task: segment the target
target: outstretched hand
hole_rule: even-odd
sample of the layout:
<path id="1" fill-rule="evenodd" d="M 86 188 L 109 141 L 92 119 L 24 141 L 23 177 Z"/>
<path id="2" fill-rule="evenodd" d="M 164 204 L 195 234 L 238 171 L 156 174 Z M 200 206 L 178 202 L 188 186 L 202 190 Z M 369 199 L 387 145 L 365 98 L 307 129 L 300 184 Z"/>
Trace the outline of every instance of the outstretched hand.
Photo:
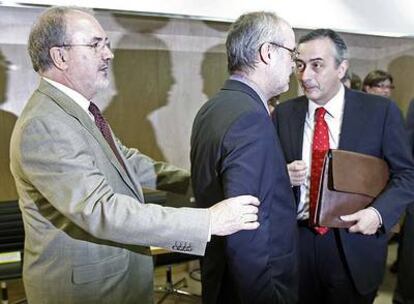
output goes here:
<path id="1" fill-rule="evenodd" d="M 232 234 L 241 230 L 253 230 L 259 228 L 258 215 L 258 207 L 260 203 L 257 198 L 249 195 L 243 195 L 224 200 L 209 208 L 211 213 L 211 234 L 216 235 L 223 236 Z"/>

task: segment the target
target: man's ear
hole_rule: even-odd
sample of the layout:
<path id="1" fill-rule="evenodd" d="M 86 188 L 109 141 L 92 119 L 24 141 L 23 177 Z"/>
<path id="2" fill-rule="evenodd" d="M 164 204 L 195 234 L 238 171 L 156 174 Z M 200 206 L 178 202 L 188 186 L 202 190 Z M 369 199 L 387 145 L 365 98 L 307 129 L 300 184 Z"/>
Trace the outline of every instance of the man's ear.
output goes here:
<path id="1" fill-rule="evenodd" d="M 364 85 L 366 86 L 363 86 L 362 90 L 368 93 L 374 93 L 369 85 Z"/>
<path id="2" fill-rule="evenodd" d="M 64 70 L 67 68 L 67 64 L 68 54 L 64 48 L 60 47 L 52 47 L 49 51 L 50 56 L 56 68 L 57 68 L 60 70 Z"/>
<path id="3" fill-rule="evenodd" d="M 260 46 L 259 51 L 261 61 L 267 64 L 269 63 L 272 55 L 270 51 L 270 47 L 269 43 L 264 43 Z"/>
<path id="4" fill-rule="evenodd" d="M 341 79 L 345 76 L 347 69 L 348 71 L 349 66 L 349 62 L 348 60 L 344 60 L 339 64 L 338 68 L 339 72 L 338 70 L 338 75 L 339 79 Z"/>

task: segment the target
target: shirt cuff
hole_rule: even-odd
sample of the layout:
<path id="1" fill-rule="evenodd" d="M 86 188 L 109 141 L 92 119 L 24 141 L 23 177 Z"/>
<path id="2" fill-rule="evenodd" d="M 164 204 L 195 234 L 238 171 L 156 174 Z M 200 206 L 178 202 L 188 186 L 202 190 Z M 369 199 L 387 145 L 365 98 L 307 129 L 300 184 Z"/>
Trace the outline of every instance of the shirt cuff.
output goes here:
<path id="1" fill-rule="evenodd" d="M 368 209 L 370 209 L 373 210 L 377 215 L 380 223 L 379 226 L 380 228 L 383 224 L 382 216 L 381 215 L 377 209 L 371 206 L 371 207 L 366 208 Z"/>

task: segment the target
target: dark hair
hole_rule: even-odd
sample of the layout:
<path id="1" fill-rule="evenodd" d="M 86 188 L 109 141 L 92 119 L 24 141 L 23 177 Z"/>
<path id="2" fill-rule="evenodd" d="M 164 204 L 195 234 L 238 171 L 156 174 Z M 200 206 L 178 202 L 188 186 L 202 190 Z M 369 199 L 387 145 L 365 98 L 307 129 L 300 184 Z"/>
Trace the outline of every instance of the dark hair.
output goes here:
<path id="1" fill-rule="evenodd" d="M 363 89 L 365 92 L 365 86 L 373 87 L 377 85 L 386 80 L 389 80 L 392 85 L 393 81 L 393 78 L 391 74 L 385 71 L 381 70 L 376 70 L 369 72 L 363 81 Z"/>
<path id="2" fill-rule="evenodd" d="M 235 71 L 248 71 L 255 68 L 257 61 L 257 52 L 262 44 L 270 41 L 282 43 L 280 35 L 280 29 L 281 19 L 273 13 L 269 12 L 251 12 L 253 13 L 242 14 L 231 26 L 226 41 L 227 56 L 228 62 L 228 71 L 231 73 Z"/>
<path id="3" fill-rule="evenodd" d="M 362 82 L 360 77 L 357 74 L 353 73 L 351 75 L 351 88 L 355 90 L 361 90 L 361 86 Z"/>
<path id="4" fill-rule="evenodd" d="M 348 49 L 346 43 L 338 33 L 330 29 L 316 29 L 301 37 L 298 44 L 301 44 L 310 41 L 322 38 L 326 38 L 330 39 L 335 46 L 336 51 L 335 58 L 336 64 L 338 65 L 345 60 L 348 59 Z"/>

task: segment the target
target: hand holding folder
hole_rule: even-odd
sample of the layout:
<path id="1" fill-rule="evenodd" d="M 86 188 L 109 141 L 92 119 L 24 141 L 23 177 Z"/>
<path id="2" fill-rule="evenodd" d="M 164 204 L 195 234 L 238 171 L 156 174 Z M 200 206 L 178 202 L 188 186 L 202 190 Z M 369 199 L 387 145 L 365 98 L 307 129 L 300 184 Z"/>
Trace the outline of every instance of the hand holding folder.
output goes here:
<path id="1" fill-rule="evenodd" d="M 322 172 L 315 216 L 311 221 L 314 225 L 336 228 L 348 228 L 354 224 L 351 222 L 346 222 L 340 219 L 340 216 L 351 214 L 367 207 L 380 194 L 387 184 L 389 177 L 389 170 L 388 166 L 384 160 L 376 157 L 359 153 L 341 150 L 329 150 L 325 158 Z"/>

